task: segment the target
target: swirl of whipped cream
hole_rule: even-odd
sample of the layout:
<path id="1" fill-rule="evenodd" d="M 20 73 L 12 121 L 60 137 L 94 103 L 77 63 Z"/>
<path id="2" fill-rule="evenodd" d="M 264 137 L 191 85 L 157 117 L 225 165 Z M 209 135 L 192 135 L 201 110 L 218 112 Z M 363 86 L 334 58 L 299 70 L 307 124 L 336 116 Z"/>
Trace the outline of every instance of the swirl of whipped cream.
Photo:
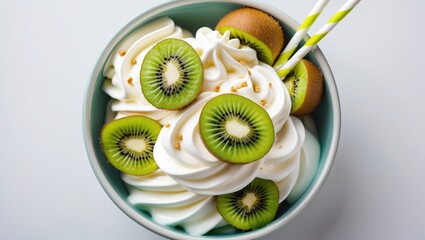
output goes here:
<path id="1" fill-rule="evenodd" d="M 133 32 L 122 41 L 111 54 L 106 63 L 103 74 L 106 78 L 102 87 L 104 91 L 114 99 L 111 105 L 112 111 L 119 112 L 124 115 L 142 114 L 158 121 L 161 123 L 167 121 L 166 118 L 171 116 L 176 112 L 157 109 L 146 100 L 141 91 L 140 80 L 140 72 L 141 64 L 148 51 L 158 42 L 166 38 L 183 38 L 191 36 L 190 33 L 175 25 L 172 19 L 166 17 L 151 22 Z"/>
<path id="2" fill-rule="evenodd" d="M 205 103 L 213 97 L 219 94 L 210 92 L 208 93 L 202 93 L 192 105 L 184 111 L 179 114 L 178 118 L 168 123 L 166 127 L 161 130 L 154 148 L 154 157 L 159 167 L 170 176 L 185 188 L 193 192 L 204 195 L 218 195 L 237 191 L 245 186 L 254 179 L 261 165 L 261 159 L 250 164 L 237 165 L 224 162 L 213 156 L 205 146 L 201 138 L 198 125 L 200 113 Z"/>
<path id="3" fill-rule="evenodd" d="M 215 198 L 212 196 L 203 196 L 186 190 L 161 170 L 145 176 L 134 176 L 125 174 L 121 175 L 128 188 L 130 193 L 128 199 L 133 205 L 150 213 L 154 221 L 160 224 L 171 226 L 180 226 L 187 232 L 194 235 L 202 235 L 214 228 L 225 225 L 226 223 L 216 209 L 215 204 Z"/>
<path id="4" fill-rule="evenodd" d="M 279 198 L 280 202 L 284 200 L 292 189 L 297 179 L 299 171 L 300 155 L 300 150 L 304 142 L 305 134 L 305 130 L 301 121 L 297 117 L 290 116 L 280 131 L 276 135 L 274 144 L 268 154 L 264 158 L 264 162 L 258 174 L 258 177 L 271 180 L 275 182 L 279 188 Z"/>
<path id="5" fill-rule="evenodd" d="M 320 144 L 317 138 L 318 136 L 316 127 L 314 121 L 311 116 L 305 116 L 301 119 L 305 127 L 305 140 L 302 146 L 300 153 L 300 159 L 299 163 L 300 167 L 298 177 L 293 187 L 288 195 L 285 199 L 288 203 L 293 203 L 298 200 L 301 195 L 305 192 L 311 183 L 315 175 L 318 168 L 321 151 Z"/>
<path id="6" fill-rule="evenodd" d="M 166 38 L 184 38 L 192 35 L 174 24 L 170 18 L 161 18 L 145 25 L 132 33 L 123 40 L 107 60 L 103 73 L 106 78 L 102 87 L 105 92 L 113 99 L 108 105 L 106 122 L 130 115 L 143 115 L 148 116 L 164 124 L 178 112 L 162 110 L 153 107 L 144 97 L 141 91 L 139 74 L 141 65 L 146 54 L 156 43 Z M 123 174 L 122 179 L 126 183 L 129 193 L 128 199 L 133 205 L 150 213 L 154 221 L 164 225 L 182 227 L 187 232 L 194 235 L 202 235 L 212 229 L 227 224 L 216 210 L 214 197 L 201 195 L 187 190 L 161 170 L 145 176 L 134 176 Z"/>
<path id="7" fill-rule="evenodd" d="M 114 118 L 120 118 L 129 115 L 145 115 L 158 121 L 164 126 L 154 147 L 154 157 L 160 169 L 146 176 L 132 176 L 123 174 L 122 178 L 128 187 L 130 194 L 127 199 L 137 207 L 148 211 L 157 223 L 172 226 L 181 226 L 189 233 L 200 236 L 212 229 L 226 224 L 216 209 L 213 195 L 235 192 L 245 186 L 256 177 L 270 179 L 276 182 L 280 191 L 280 201 L 284 200 L 297 183 L 305 174 L 299 174 L 303 168 L 302 161 L 318 159 L 317 154 L 309 154 L 309 149 L 318 149 L 310 147 L 304 148 L 304 139 L 311 138 L 298 118 L 290 116 L 291 102 L 288 91 L 272 67 L 257 60 L 256 53 L 253 49 L 241 45 L 239 39 L 230 39 L 229 33 L 221 34 L 208 28 L 202 28 L 197 31 L 195 39 L 179 27 L 169 18 L 162 18 L 147 24 L 137 30 L 124 39 L 112 54 L 105 65 L 104 74 L 106 78 L 102 89 L 113 98 L 108 108 L 117 114 Z M 272 119 L 276 134 L 274 144 L 269 152 L 261 159 L 252 163 L 241 165 L 228 164 L 214 157 L 204 145 L 200 136 L 198 124 L 200 112 L 204 104 L 212 98 L 225 93 L 234 93 L 248 98 L 262 106 L 268 113 Z M 193 103 L 184 109 L 177 111 L 160 110 L 152 106 L 144 97 L 140 89 L 139 75 L 141 64 L 146 54 L 157 42 L 170 37 L 183 39 L 193 46 L 201 58 L 204 68 L 204 82 L 201 93 Z M 113 118 L 111 113 L 109 119 Z"/>
<path id="8" fill-rule="evenodd" d="M 229 92 L 235 92 L 252 100 L 262 105 L 268 112 L 273 122 L 276 133 L 282 127 L 289 115 L 291 107 L 291 102 L 289 94 L 285 86 L 272 67 L 264 63 L 258 61 L 256 51 L 246 46 L 241 45 L 240 40 L 235 38 L 231 39 L 229 30 L 222 35 L 218 31 L 214 31 L 206 27 L 198 29 L 195 38 L 187 38 L 185 39 L 199 54 L 204 67 L 204 77 L 203 92 L 213 91 L 222 93 Z"/>
<path id="9" fill-rule="evenodd" d="M 200 55 L 205 71 L 203 91 L 195 102 L 182 111 L 167 123 L 168 128 L 163 128 L 154 147 L 154 157 L 160 168 L 184 187 L 193 192 L 204 195 L 218 195 L 234 192 L 244 187 L 256 177 L 265 175 L 270 173 L 272 168 L 282 170 L 273 180 L 284 183 L 285 187 L 289 184 L 284 181 L 290 173 L 297 171 L 299 157 L 289 158 L 302 146 L 302 141 L 297 131 L 302 127 L 295 128 L 292 120 L 288 120 L 291 104 L 288 91 L 274 70 L 270 66 L 258 61 L 256 57 L 256 52 L 250 48 L 240 45 L 239 39 L 230 39 L 229 31 L 222 35 L 217 31 L 204 27 L 198 30 L 195 38 L 185 39 Z M 274 153 L 271 152 L 262 159 L 248 164 L 238 165 L 228 163 L 220 160 L 213 156 L 205 146 L 200 135 L 198 122 L 202 108 L 206 102 L 217 95 L 230 92 L 243 96 L 263 106 L 270 116 L 279 140 L 275 142 Z M 292 187 L 297 175 L 292 175 L 288 189 Z M 280 145 L 286 145 L 283 150 L 278 149 Z M 268 164 L 264 165 L 265 160 Z"/>

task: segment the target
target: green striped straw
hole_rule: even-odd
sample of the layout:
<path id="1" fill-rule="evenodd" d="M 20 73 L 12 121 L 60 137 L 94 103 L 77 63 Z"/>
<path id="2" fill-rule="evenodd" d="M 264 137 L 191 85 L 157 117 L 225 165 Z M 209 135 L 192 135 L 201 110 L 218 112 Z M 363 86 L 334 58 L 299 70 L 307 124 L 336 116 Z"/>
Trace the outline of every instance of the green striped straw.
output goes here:
<path id="1" fill-rule="evenodd" d="M 320 0 L 316 2 L 313 8 L 300 26 L 283 51 L 276 61 L 274 65 L 275 70 L 278 70 L 286 63 L 298 46 L 299 42 L 304 38 L 310 28 L 314 23 L 325 7 L 328 4 L 329 0 Z"/>
<path id="2" fill-rule="evenodd" d="M 317 33 L 310 38 L 304 45 L 304 46 L 297 51 L 282 67 L 277 70 L 278 74 L 283 80 L 286 76 L 300 60 L 310 52 L 317 44 L 321 40 L 349 13 L 361 0 L 348 0 L 328 21 L 323 27 L 319 29 Z"/>

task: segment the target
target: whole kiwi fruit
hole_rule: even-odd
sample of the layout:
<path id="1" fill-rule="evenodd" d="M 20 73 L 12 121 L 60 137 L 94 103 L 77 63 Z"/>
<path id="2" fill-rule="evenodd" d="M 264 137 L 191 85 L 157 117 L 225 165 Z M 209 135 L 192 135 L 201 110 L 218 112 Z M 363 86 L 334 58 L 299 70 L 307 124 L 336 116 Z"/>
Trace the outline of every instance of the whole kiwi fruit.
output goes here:
<path id="1" fill-rule="evenodd" d="M 320 103 L 323 94 L 324 88 L 324 80 L 323 75 L 319 68 L 314 64 L 310 61 L 306 59 L 302 59 L 291 71 L 284 80 L 284 82 L 290 94 L 292 102 L 291 114 L 298 116 L 306 115 L 312 113 Z"/>
<path id="2" fill-rule="evenodd" d="M 267 13 L 253 8 L 244 7 L 244 8 L 237 9 L 227 14 L 220 20 L 216 26 L 216 30 L 223 34 L 227 31 L 230 31 L 231 37 L 240 39 L 241 44 L 249 46 L 257 51 L 258 59 L 270 65 L 272 65 L 283 49 L 284 41 L 284 33 L 278 21 L 273 17 Z"/>

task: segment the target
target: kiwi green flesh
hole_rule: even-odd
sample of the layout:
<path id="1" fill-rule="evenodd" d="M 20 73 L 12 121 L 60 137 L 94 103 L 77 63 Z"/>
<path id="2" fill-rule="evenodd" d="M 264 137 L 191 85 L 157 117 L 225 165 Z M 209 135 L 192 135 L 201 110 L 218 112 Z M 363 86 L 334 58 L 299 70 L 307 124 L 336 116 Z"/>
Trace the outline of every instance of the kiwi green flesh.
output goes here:
<path id="1" fill-rule="evenodd" d="M 260 228 L 266 225 L 274 220 L 279 206 L 279 192 L 278 188 L 274 182 L 270 180 L 255 178 L 252 182 L 242 189 L 236 192 L 217 196 L 217 208 L 222 217 L 231 225 L 242 230 L 252 230 Z"/>
<path id="2" fill-rule="evenodd" d="M 154 106 L 161 109 L 179 109 L 191 103 L 199 94 L 203 81 L 203 69 L 201 60 L 195 50 L 189 44 L 182 40 L 170 38 L 160 42 L 151 49 L 146 55 L 142 64 L 140 74 L 140 78 L 142 91 L 146 99 Z"/>
<path id="3" fill-rule="evenodd" d="M 306 96 L 307 88 L 308 76 L 308 72 L 306 67 L 302 60 L 294 67 L 294 69 L 285 77 L 284 82 L 289 92 L 291 98 L 292 104 L 291 113 L 295 112 L 301 107 L 304 102 Z"/>
<path id="4" fill-rule="evenodd" d="M 274 129 L 272 121 L 269 115 L 261 106 L 249 99 L 235 94 L 223 94 L 209 100 L 202 109 L 199 121 L 199 126 L 202 139 L 210 152 L 218 158 L 224 161 L 237 164 L 243 164 L 255 161 L 267 154 L 274 142 Z"/>
<path id="5" fill-rule="evenodd" d="M 233 38 L 238 38 L 240 41 L 242 45 L 248 46 L 255 50 L 257 54 L 257 58 L 261 61 L 267 64 L 272 65 L 274 61 L 274 60 L 271 49 L 262 41 L 252 35 L 237 28 L 229 26 L 225 26 L 227 27 L 222 27 L 216 30 L 218 30 L 223 35 L 226 31 L 230 31 L 230 36 Z"/>
<path id="6" fill-rule="evenodd" d="M 153 157 L 153 148 L 162 127 L 159 123 L 152 119 L 142 116 L 132 116 L 114 120 L 104 126 L 101 132 L 101 142 L 103 151 L 109 162 L 116 168 L 122 172 L 133 175 L 144 175 L 149 174 L 158 169 L 158 167 Z"/>

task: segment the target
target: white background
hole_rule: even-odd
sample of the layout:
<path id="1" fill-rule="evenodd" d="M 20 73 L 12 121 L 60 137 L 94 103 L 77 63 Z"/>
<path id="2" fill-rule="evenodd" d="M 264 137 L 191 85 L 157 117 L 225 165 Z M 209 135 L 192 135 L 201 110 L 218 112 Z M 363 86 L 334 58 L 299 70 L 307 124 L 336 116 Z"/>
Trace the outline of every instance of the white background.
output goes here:
<path id="1" fill-rule="evenodd" d="M 145 10 L 166 0 L 60 0 L 0 0 L 0 219 L 0 239 L 153 239 L 163 239 L 135 223 L 117 208 L 107 196 L 97 181 L 86 156 L 82 134 L 82 107 L 85 88 L 92 68 L 103 48 L 120 27 Z M 304 212 L 286 226 L 262 239 L 349 239 L 425 239 L 424 215 L 425 211 L 425 107 L 424 46 L 425 0 L 364 0 L 319 45 L 327 58 L 337 81 L 342 107 L 342 130 L 339 150 L 333 168 L 324 186 Z M 268 2 L 301 22 L 316 0 L 269 0 Z M 343 1 L 330 1 L 329 5 L 310 32 L 312 34 L 341 6 Z"/>

